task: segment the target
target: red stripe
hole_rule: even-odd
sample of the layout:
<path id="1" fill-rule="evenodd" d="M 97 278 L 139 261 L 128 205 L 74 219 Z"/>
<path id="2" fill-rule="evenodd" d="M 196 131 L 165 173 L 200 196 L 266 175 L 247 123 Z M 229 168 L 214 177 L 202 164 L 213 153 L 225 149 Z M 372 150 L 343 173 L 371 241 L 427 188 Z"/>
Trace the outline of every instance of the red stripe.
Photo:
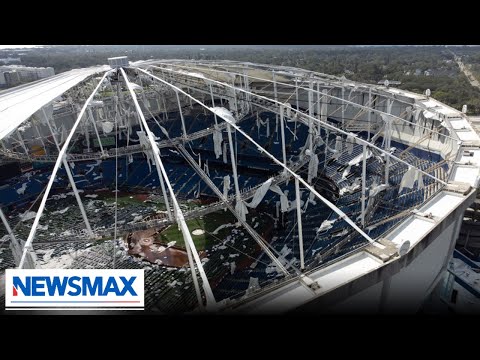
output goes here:
<path id="1" fill-rule="evenodd" d="M 18 294 L 16 289 L 13 285 L 13 296 L 18 296 Z"/>

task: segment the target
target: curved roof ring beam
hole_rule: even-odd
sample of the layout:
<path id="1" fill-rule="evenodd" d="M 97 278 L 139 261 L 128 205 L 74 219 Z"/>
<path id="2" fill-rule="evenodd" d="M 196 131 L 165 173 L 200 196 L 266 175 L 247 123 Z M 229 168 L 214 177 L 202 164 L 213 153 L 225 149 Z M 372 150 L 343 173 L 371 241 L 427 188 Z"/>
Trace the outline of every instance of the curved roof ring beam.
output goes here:
<path id="1" fill-rule="evenodd" d="M 95 95 L 105 79 L 113 70 L 108 70 L 103 76 L 83 106 L 63 146 L 60 151 L 54 167 L 38 210 L 35 219 L 24 247 L 22 256 L 18 268 L 22 269 L 25 262 L 26 256 L 32 245 L 31 245 L 37 229 L 41 215 L 42 215 L 48 197 L 60 165 L 64 159 L 70 142 L 89 104 Z"/>
<path id="2" fill-rule="evenodd" d="M 350 105 L 354 107 L 359 108 L 364 111 L 372 111 L 380 115 L 390 116 L 393 119 L 410 124 L 407 120 L 401 118 L 395 115 L 389 114 L 383 111 L 375 109 L 371 107 L 359 104 L 355 102 L 337 97 L 330 94 L 323 94 L 319 91 L 301 86 L 297 86 L 297 89 L 301 89 L 309 92 L 316 93 L 323 96 L 324 95 L 332 99 L 339 100 L 343 104 Z M 445 137 L 455 141 L 460 140 L 450 136 L 442 134 L 422 125 L 414 124 L 419 128 L 430 133 Z M 184 75 L 194 76 L 177 71 L 160 67 L 153 65 L 148 66 Z M 273 101 L 275 101 L 260 95 L 245 91 L 245 89 L 234 87 L 237 90 L 245 92 L 248 94 L 252 94 L 257 97 Z M 250 79 L 259 80 L 272 83 L 273 84 L 272 80 L 265 79 L 253 76 L 248 76 Z M 277 84 L 295 88 L 296 85 L 276 81 Z M 196 69 L 188 66 L 174 64 L 175 66 L 190 69 Z M 204 79 L 215 82 L 217 81 L 210 78 L 204 77 Z M 227 71 L 215 70 L 217 72 L 224 73 L 228 73 Z M 231 72 L 231 74 L 240 75 L 244 76 L 239 73 Z M 224 86 L 229 84 L 218 82 L 218 83 Z M 413 105 L 420 109 L 425 110 L 415 104 Z M 391 98 L 384 96 L 388 99 Z M 166 64 L 165 62 L 160 64 Z M 307 80 L 313 80 L 312 78 Z"/>
<path id="3" fill-rule="evenodd" d="M 331 209 L 340 216 L 338 217 L 344 220 L 351 226 L 370 243 L 375 243 L 375 241 L 371 238 L 361 229 L 341 210 L 321 195 L 300 176 L 291 170 L 256 142 L 233 122 L 225 117 L 221 112 L 216 112 L 215 108 L 211 108 L 202 103 L 202 102 L 191 96 L 179 88 L 161 79 L 142 69 L 136 68 L 140 71 L 163 83 L 168 85 L 190 98 L 208 110 L 224 120 L 238 131 L 253 144 L 256 146 L 259 151 L 272 159 L 277 164 L 282 167 L 300 182 Z"/>
<path id="4" fill-rule="evenodd" d="M 308 79 L 316 82 L 321 81 L 326 85 L 330 85 L 334 84 L 338 86 L 344 86 L 352 89 L 352 82 L 354 84 L 353 88 L 360 87 L 365 87 L 365 85 L 352 80 L 345 80 L 351 83 L 350 84 L 343 83 L 341 79 L 333 79 L 329 78 L 329 75 L 304 69 L 300 69 L 303 71 L 303 76 L 311 75 Z M 196 67 L 188 66 L 173 62 L 167 62 L 163 61 L 152 62 L 152 67 L 154 63 L 157 63 L 186 68 L 201 70 L 203 66 L 207 66 L 208 70 L 223 73 L 227 73 L 240 75 L 242 74 L 223 70 L 213 69 L 211 64 L 208 64 L 196 61 L 192 61 L 193 63 L 198 65 Z M 413 104 L 390 95 L 387 93 L 381 93 L 377 90 L 380 88 L 376 85 L 373 85 L 369 88 L 374 90 L 371 95 L 383 96 L 387 99 L 394 100 L 399 102 L 419 109 L 426 110 L 419 105 L 420 104 L 414 103 Z M 214 63 L 217 65 L 227 68 L 236 68 L 246 64 L 243 62 L 232 61 L 233 65 L 225 64 L 221 62 Z M 263 64 L 255 64 L 259 69 L 266 68 L 264 71 L 270 71 L 275 72 L 275 68 L 271 65 Z M 275 66 L 279 69 L 291 70 L 298 71 L 299 69 L 291 67 L 279 66 Z M 281 73 L 282 76 L 288 76 L 292 79 L 298 76 L 294 74 Z M 432 109 L 428 110 L 439 114 L 436 110 Z M 246 75 L 253 79 L 261 79 L 258 78 Z M 433 131 L 423 126 L 421 127 L 427 130 Z M 270 80 L 266 79 L 262 79 L 263 80 L 273 82 Z M 321 77 L 327 76 L 327 80 Z M 280 82 L 276 83 L 288 85 Z M 251 69 L 257 69 L 255 66 Z M 289 87 L 294 85 L 288 84 Z M 400 118 L 401 120 L 406 121 L 406 120 Z"/>
<path id="5" fill-rule="evenodd" d="M 386 155 L 395 160 L 408 166 L 411 166 L 426 176 L 427 176 L 444 185 L 448 185 L 446 182 L 405 161 L 393 155 L 389 152 L 359 137 L 355 134 L 347 132 L 323 121 L 297 110 L 293 108 L 291 110 L 296 113 L 309 119 L 311 119 L 328 129 L 342 134 L 348 136 L 353 136 L 358 144 L 364 144 Z M 236 91 L 243 92 L 276 104 L 280 106 L 284 105 L 283 103 L 271 99 L 234 86 L 211 79 L 210 78 L 202 77 L 201 79 L 209 81 L 225 87 L 233 88 Z M 392 118 L 397 118 L 396 116 L 377 110 L 374 111 Z M 162 68 L 151 65 L 151 67 L 176 73 L 179 72 Z M 151 76 L 156 76 L 138 67 L 137 69 Z M 352 102 L 352 105 L 363 108 L 372 109 L 361 105 Z M 175 85 L 173 85 L 167 82 L 171 87 Z M 164 81 L 157 77 L 154 78 Z M 204 103 L 199 102 L 204 106 Z M 453 140 L 457 140 L 450 137 Z M 178 73 L 184 75 L 186 74 Z"/>
<path id="6" fill-rule="evenodd" d="M 268 83 L 277 84 L 313 92 L 323 96 L 324 95 L 332 99 L 338 100 L 344 104 L 359 108 L 364 111 L 372 111 L 380 115 L 382 114 L 387 115 L 397 120 L 408 123 L 408 121 L 397 116 L 386 113 L 386 112 L 363 105 L 328 94 L 322 94 L 320 91 L 304 87 L 286 83 L 252 76 L 247 75 L 247 77 L 251 79 L 264 81 Z M 458 140 L 447 135 L 441 134 L 423 125 L 416 124 L 414 125 L 428 132 L 454 140 Z M 178 67 L 196 70 L 205 70 L 205 69 L 183 65 L 160 62 L 160 64 L 167 65 L 172 65 Z M 210 71 L 214 71 L 220 73 L 234 74 L 239 76 L 243 76 L 243 74 L 215 69 L 207 69 Z M 375 95 L 382 96 L 387 99 L 399 101 L 400 100 L 378 93 L 372 93 Z M 176 71 L 158 67 L 154 65 L 149 65 L 147 66 L 169 71 Z M 421 110 L 426 110 L 421 108 L 418 104 L 412 104 L 408 103 L 408 105 L 413 106 Z M 317 80 L 312 78 L 303 80 L 303 84 L 306 80 L 313 81 Z M 263 98 L 261 95 L 255 94 L 253 95 Z M 188 74 L 177 72 L 182 75 L 188 75 Z M 205 77 L 205 79 L 215 81 L 213 80 Z M 236 88 L 235 89 L 239 90 L 242 88 Z"/>
<path id="7" fill-rule="evenodd" d="M 123 68 L 120 68 L 120 70 L 134 102 L 136 110 L 147 134 L 157 167 L 157 171 L 162 174 L 169 191 L 175 211 L 175 214 L 177 222 L 180 226 L 186 245 L 187 253 L 189 259 L 190 267 L 198 301 L 200 307 L 203 307 L 203 302 L 200 291 L 194 264 L 192 258 L 192 254 L 201 277 L 207 302 L 207 308 L 214 309 L 216 308 L 216 302 L 212 291 L 196 249 L 189 230 L 186 224 L 183 213 L 177 201 L 159 154 L 159 149 L 146 121 L 137 99 L 136 95 L 126 74 Z"/>

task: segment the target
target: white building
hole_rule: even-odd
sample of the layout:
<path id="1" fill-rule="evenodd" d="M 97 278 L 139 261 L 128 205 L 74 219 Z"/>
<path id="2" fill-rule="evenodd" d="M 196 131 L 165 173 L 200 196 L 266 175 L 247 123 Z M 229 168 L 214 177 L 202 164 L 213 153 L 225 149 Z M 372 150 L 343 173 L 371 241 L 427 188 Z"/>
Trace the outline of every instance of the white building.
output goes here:
<path id="1" fill-rule="evenodd" d="M 55 75 L 54 69 L 51 67 L 42 67 L 38 68 L 34 67 L 28 67 L 16 65 L 9 66 L 0 66 L 0 86 L 9 87 L 16 86 L 20 84 L 30 82 L 49 77 Z"/>

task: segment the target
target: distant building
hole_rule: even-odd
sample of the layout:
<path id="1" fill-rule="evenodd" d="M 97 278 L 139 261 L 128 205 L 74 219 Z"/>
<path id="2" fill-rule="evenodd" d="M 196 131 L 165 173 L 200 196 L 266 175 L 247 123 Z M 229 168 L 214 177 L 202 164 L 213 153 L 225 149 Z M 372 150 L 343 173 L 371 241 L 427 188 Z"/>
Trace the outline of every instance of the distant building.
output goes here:
<path id="1" fill-rule="evenodd" d="M 0 62 L 2 62 L 6 64 L 14 62 L 21 62 L 21 59 L 20 58 L 16 58 L 9 57 L 5 58 L 0 58 Z"/>
<path id="2" fill-rule="evenodd" d="M 55 75 L 54 69 L 52 67 L 42 68 L 28 67 L 16 65 L 12 65 L 8 66 L 0 66 L 0 87 L 11 87 L 49 77 Z"/>
<path id="3" fill-rule="evenodd" d="M 401 81 L 394 81 L 388 80 L 388 84 L 391 85 L 400 85 L 401 83 Z M 377 84 L 381 85 L 385 85 L 385 81 L 387 80 L 381 80 L 377 82 L 379 83 Z"/>

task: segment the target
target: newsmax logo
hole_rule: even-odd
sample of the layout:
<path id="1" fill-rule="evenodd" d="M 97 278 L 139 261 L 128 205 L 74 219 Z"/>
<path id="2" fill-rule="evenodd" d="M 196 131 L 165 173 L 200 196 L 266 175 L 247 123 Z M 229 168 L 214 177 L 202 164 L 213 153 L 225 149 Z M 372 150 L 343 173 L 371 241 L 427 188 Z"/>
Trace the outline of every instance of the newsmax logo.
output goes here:
<path id="1" fill-rule="evenodd" d="M 118 269 L 97 270 L 89 269 L 7 269 L 5 275 L 5 308 L 12 308 L 98 308 L 144 308 L 144 271 L 136 269 L 132 270 Z"/>

